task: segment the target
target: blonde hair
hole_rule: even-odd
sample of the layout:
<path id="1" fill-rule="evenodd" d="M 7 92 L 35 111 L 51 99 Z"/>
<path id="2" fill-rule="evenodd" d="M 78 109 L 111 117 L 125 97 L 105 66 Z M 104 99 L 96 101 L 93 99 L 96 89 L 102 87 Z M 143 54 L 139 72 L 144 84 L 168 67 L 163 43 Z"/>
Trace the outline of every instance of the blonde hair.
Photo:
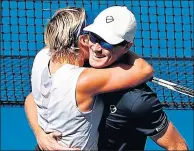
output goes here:
<path id="1" fill-rule="evenodd" d="M 71 63 L 75 64 L 75 60 L 77 59 L 79 53 L 79 49 L 77 47 L 76 49 L 78 39 L 83 27 L 85 27 L 85 22 L 86 17 L 85 10 L 81 8 L 80 8 L 71 7 L 63 9 L 59 9 L 53 16 L 49 22 L 45 30 L 44 37 L 45 44 L 50 48 L 51 58 L 52 62 L 58 62 L 63 63 L 65 59 L 66 63 Z"/>

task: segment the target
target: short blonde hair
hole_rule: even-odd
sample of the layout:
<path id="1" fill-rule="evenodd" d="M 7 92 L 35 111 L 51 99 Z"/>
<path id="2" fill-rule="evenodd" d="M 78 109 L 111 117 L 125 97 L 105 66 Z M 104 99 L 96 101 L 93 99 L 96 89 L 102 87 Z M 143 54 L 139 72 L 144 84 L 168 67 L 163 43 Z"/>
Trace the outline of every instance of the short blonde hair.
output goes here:
<path id="1" fill-rule="evenodd" d="M 85 26 L 86 18 L 85 10 L 81 8 L 69 7 L 70 8 L 60 9 L 56 12 L 48 23 L 48 24 L 45 30 L 44 37 L 45 44 L 50 48 L 51 55 L 51 59 L 54 61 L 59 62 L 63 61 L 65 57 L 71 57 L 72 59 L 76 59 L 76 54 L 78 51 L 78 49 L 76 49 L 77 42 L 82 30 Z"/>

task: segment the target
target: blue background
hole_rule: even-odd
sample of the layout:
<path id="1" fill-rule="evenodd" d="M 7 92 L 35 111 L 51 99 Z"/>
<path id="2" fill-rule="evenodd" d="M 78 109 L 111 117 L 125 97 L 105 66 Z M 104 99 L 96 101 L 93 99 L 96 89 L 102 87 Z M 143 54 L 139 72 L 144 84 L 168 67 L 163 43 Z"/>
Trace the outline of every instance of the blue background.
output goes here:
<path id="1" fill-rule="evenodd" d="M 136 16 L 138 27 L 135 40 L 135 44 L 132 50 L 139 54 L 152 64 L 155 70 L 155 76 L 193 89 L 193 43 L 193 2 L 185 1 L 118 1 L 68 1 L 32 1 L 24 2 L 8 1 L 4 0 L 2 3 L 2 16 L 1 37 L 1 101 L 23 101 L 30 91 L 30 75 L 32 63 L 35 55 L 44 45 L 43 40 L 43 36 L 44 28 L 48 20 L 57 9 L 69 6 L 85 7 L 88 16 L 87 23 L 90 24 L 98 13 L 109 6 L 117 4 L 121 5 L 125 4 Z M 36 143 L 35 139 L 26 119 L 23 107 L 15 107 L 5 106 L 1 108 L 1 150 L 32 150 Z M 190 149 L 194 151 L 193 140 L 193 110 L 165 110 L 169 118 L 174 124 L 188 143 Z M 161 101 L 174 102 L 193 102 L 193 98 L 177 93 L 155 84 L 148 83 L 157 93 Z M 150 140 L 147 141 L 146 150 L 156 150 L 161 149 Z"/>
<path id="2" fill-rule="evenodd" d="M 23 107 L 13 107 L 15 108 L 9 107 L 4 107 L 2 108 L 1 109 L 1 150 L 33 150 L 35 145 L 36 145 L 36 141 L 34 136 L 28 124 Z M 168 110 L 164 111 L 166 112 L 169 118 L 173 123 L 179 131 L 186 141 L 190 149 L 190 150 L 194 150 L 194 147 L 193 142 L 194 138 L 193 133 L 194 133 L 193 126 L 194 128 L 193 119 L 193 110 Z M 163 150 L 148 138 L 148 141 L 146 145 L 146 150 Z"/>

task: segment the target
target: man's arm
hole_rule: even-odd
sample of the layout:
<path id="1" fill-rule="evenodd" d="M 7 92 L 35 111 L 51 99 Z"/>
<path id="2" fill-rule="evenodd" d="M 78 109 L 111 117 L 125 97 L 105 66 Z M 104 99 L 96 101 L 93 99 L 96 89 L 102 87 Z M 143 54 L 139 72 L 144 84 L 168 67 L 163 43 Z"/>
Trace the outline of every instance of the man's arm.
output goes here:
<path id="1" fill-rule="evenodd" d="M 137 117 L 137 125 L 136 129 L 142 133 L 146 135 L 151 137 L 157 144 L 167 150 L 188 150 L 188 147 L 186 143 L 180 134 L 173 125 L 168 119 L 167 116 L 163 110 L 160 102 L 157 97 L 157 96 L 149 87 L 145 85 L 143 89 L 139 90 L 141 94 L 140 101 L 138 102 L 136 101 L 133 107 L 133 115 Z"/>
<path id="2" fill-rule="evenodd" d="M 27 97 L 25 101 L 25 102 L 24 106 L 27 118 L 30 125 L 35 135 L 36 137 L 41 130 L 42 132 L 42 130 L 38 123 L 37 111 L 37 107 L 35 102 L 31 93 L 27 96 Z"/>
<path id="3" fill-rule="evenodd" d="M 181 136 L 180 133 L 179 133 L 171 122 L 170 121 L 166 131 L 162 132 L 161 133 L 154 136 L 151 136 L 151 139 L 157 143 L 157 144 L 163 148 L 167 149 L 168 150 L 189 150 L 189 149 L 185 141 Z"/>
<path id="4" fill-rule="evenodd" d="M 69 148 L 67 148 L 61 145 L 56 141 L 56 137 L 58 137 L 62 134 L 59 134 L 56 132 L 48 134 L 45 133 L 41 128 L 38 123 L 37 111 L 37 107 L 33 97 L 32 94 L 29 94 L 26 99 L 25 102 L 25 110 L 27 118 L 32 129 L 34 133 L 37 140 L 37 142 L 41 150 L 79 150 L 74 148 L 73 149 Z"/>

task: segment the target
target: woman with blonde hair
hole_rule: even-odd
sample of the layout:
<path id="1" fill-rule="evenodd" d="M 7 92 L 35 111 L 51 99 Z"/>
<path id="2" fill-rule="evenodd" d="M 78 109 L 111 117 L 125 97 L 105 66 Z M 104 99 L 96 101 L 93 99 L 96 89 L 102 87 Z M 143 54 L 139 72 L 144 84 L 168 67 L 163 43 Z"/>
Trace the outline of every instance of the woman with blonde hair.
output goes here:
<path id="1" fill-rule="evenodd" d="M 51 133 L 57 131 L 61 133 L 62 137 L 57 138 L 58 142 L 67 147 L 72 148 L 79 148 L 82 150 L 97 150 L 98 136 L 98 131 L 97 131 L 103 110 L 103 103 L 98 96 L 98 94 L 109 92 L 136 86 L 146 81 L 152 77 L 153 72 L 151 66 L 140 57 L 135 65 L 123 64 L 116 64 L 110 68 L 98 69 L 83 67 L 85 61 L 88 57 L 83 48 L 88 48 L 82 46 L 83 49 L 78 49 L 79 45 L 78 40 L 83 28 L 85 24 L 86 17 L 84 9 L 80 8 L 67 8 L 65 9 L 61 9 L 55 13 L 51 20 L 49 21 L 45 31 L 44 37 L 47 47 L 38 53 L 36 56 L 33 64 L 31 81 L 32 83 L 32 93 L 37 106 L 38 118 L 38 122 L 41 128 L 47 133 Z M 122 48 L 117 51 L 112 51 L 111 55 L 114 60 L 118 59 L 128 52 L 128 47 L 116 45 Z"/>

